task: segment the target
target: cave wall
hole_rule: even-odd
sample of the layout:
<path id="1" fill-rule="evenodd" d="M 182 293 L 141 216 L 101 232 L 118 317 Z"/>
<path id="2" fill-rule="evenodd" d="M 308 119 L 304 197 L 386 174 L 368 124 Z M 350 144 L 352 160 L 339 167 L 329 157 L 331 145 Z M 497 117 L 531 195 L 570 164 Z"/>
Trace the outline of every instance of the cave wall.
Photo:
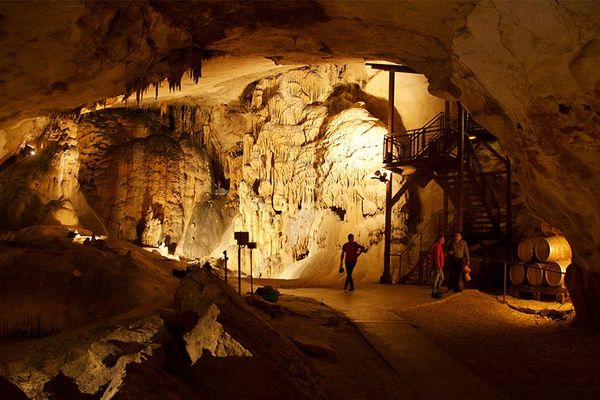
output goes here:
<path id="1" fill-rule="evenodd" d="M 0 191 L 7 204 L 21 204 L 17 207 L 1 207 L 6 214 L 4 229 L 15 229 L 34 224 L 80 225 L 100 233 L 154 247 L 164 242 L 176 243 L 176 254 L 188 258 L 219 256 L 228 249 L 232 265 L 238 263 L 233 230 L 247 230 L 258 245 L 254 255 L 254 276 L 302 277 L 323 283 L 337 279 L 335 265 L 348 233 L 354 233 L 357 241 L 371 248 L 356 278 L 376 281 L 382 266 L 385 185 L 371 176 L 380 167 L 387 112 L 387 74 L 365 68 L 362 64 L 305 66 L 266 76 L 249 84 L 231 104 L 204 103 L 194 99 L 119 106 L 77 115 L 66 115 L 49 120 L 36 135 L 30 135 L 18 145 L 32 144 L 40 148 L 35 156 L 19 156 L 14 161 L 6 162 L 0 176 Z M 402 130 L 405 118 L 411 126 L 426 122 L 443 108 L 443 101 L 426 93 L 427 82 L 422 76 L 404 75 L 398 77 L 396 108 L 404 111 L 395 116 Z M 394 208 L 394 246 L 401 250 L 408 231 L 406 221 L 412 213 L 414 232 L 423 221 L 422 202 L 440 208 L 440 196 L 421 196 L 410 204 L 419 204 L 417 220 L 404 199 Z M 248 256 L 243 257 L 244 272 L 249 273 Z M 64 218 L 51 220 L 47 215 L 60 213 Z M 403 179 L 397 175 L 394 184 L 398 187 Z M 26 189 L 26 202 L 18 199 Z M 93 215 L 95 223 L 90 225 L 88 215 Z"/>
<path id="2" fill-rule="evenodd" d="M 598 5 L 586 2 L 538 2 L 534 4 L 522 3 L 480 2 L 467 18 L 465 29 L 454 38 L 455 62 L 452 81 L 460 88 L 461 97 L 478 120 L 496 133 L 514 161 L 515 177 L 521 189 L 523 201 L 538 217 L 564 230 L 574 249 L 576 263 L 588 270 L 597 270 L 600 265 L 600 241 L 597 234 L 600 223 L 599 199 L 600 167 L 596 161 L 600 152 L 600 85 L 598 68 L 591 66 L 596 63 L 600 54 L 599 40 Z"/>
<path id="3" fill-rule="evenodd" d="M 600 52 L 600 4 L 595 1 L 548 1 L 508 2 L 496 0 L 446 2 L 398 1 L 225 2 L 215 2 L 200 8 L 183 2 L 102 2 L 66 3 L 2 2 L 0 8 L 3 23 L 0 74 L 0 123 L 5 130 L 22 120 L 57 110 L 68 110 L 126 92 L 131 94 L 167 77 L 170 87 L 177 88 L 184 71 L 191 66 L 197 78 L 200 59 L 225 66 L 245 57 L 267 57 L 279 63 L 337 62 L 349 59 L 382 59 L 404 63 L 426 74 L 432 92 L 449 99 L 460 99 L 477 120 L 497 135 L 515 162 L 515 178 L 526 193 L 525 204 L 538 216 L 563 229 L 574 246 L 575 262 L 587 271 L 599 271 L 600 259 L 598 191 L 598 147 L 600 70 L 596 67 Z"/>

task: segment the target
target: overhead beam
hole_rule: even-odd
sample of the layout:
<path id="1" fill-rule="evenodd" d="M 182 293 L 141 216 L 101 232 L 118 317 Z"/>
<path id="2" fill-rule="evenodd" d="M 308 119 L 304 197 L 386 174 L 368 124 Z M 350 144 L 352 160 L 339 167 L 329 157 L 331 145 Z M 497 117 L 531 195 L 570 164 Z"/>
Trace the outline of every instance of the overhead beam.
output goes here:
<path id="1" fill-rule="evenodd" d="M 421 74 L 421 73 L 407 66 L 397 64 L 393 64 L 377 63 L 367 62 L 366 65 L 374 69 L 378 69 L 380 70 L 398 72 L 402 73 Z"/>

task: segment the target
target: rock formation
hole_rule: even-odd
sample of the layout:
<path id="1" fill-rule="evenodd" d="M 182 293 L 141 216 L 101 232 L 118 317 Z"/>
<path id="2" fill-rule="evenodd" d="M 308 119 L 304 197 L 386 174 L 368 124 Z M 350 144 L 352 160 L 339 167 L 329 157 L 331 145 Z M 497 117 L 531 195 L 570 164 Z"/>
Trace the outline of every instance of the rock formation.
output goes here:
<path id="1" fill-rule="evenodd" d="M 510 2 L 483 0 L 470 2 L 346 2 L 324 1 L 288 2 L 226 2 L 197 7 L 190 3 L 127 3 L 86 2 L 51 5 L 25 2 L 1 4 L 0 9 L 3 21 L 2 46 L 4 56 L 0 68 L 0 125 L 9 138 L 3 139 L 3 151 L 13 151 L 28 133 L 20 131 L 18 140 L 13 129 L 24 120 L 57 110 L 69 110 L 124 93 L 142 95 L 145 89 L 166 79 L 170 88 L 180 88 L 183 73 L 191 67 L 193 81 L 199 77 L 201 66 L 211 63 L 234 66 L 239 58 L 264 56 L 281 63 L 341 62 L 350 59 L 381 59 L 404 63 L 428 75 L 431 91 L 446 98 L 460 99 L 480 123 L 496 134 L 515 162 L 515 178 L 523 189 L 525 205 L 545 221 L 563 230 L 574 247 L 575 261 L 586 271 L 597 271 L 600 264 L 599 238 L 600 212 L 597 206 L 600 170 L 597 164 L 600 117 L 598 60 L 600 52 L 600 8 L 595 1 L 556 1 Z M 284 121 L 298 115 L 281 115 Z M 218 87 L 204 93 L 219 93 Z"/>
<path id="2" fill-rule="evenodd" d="M 381 270 L 383 233 L 384 185 L 372 175 L 380 167 L 382 139 L 387 127 L 381 122 L 387 111 L 385 78 L 358 65 L 339 66 L 326 65 L 296 68 L 252 82 L 240 95 L 241 99 L 228 105 L 186 102 L 151 102 L 140 108 L 119 107 L 84 113 L 79 118 L 64 116 L 55 118 L 40 135 L 29 139 L 40 148 L 35 156 L 25 155 L 11 161 L 0 177 L 4 177 L 3 194 L 8 199 L 23 196 L 24 190 L 14 185 L 15 181 L 28 188 L 21 208 L 4 207 L 7 214 L 5 229 L 13 229 L 39 223 L 78 226 L 151 247 L 166 246 L 170 252 L 188 258 L 219 256 L 224 249 L 230 250 L 233 266 L 237 261 L 232 230 L 247 230 L 258 247 L 254 254 L 254 276 L 304 278 L 323 284 L 337 280 L 335 264 L 348 233 L 352 232 L 360 243 L 373 248 L 365 258 L 357 277 L 376 281 Z M 439 110 L 441 103 L 425 92 L 425 80 L 399 79 L 400 106 L 410 124 L 421 124 Z M 399 240 L 405 236 L 407 211 L 402 201 L 395 209 L 396 219 L 394 237 Z M 39 178 L 32 178 L 31 163 L 38 163 Z M 248 256 L 243 256 L 243 270 L 249 274 Z M 396 114 L 397 122 L 403 127 L 402 115 Z"/>

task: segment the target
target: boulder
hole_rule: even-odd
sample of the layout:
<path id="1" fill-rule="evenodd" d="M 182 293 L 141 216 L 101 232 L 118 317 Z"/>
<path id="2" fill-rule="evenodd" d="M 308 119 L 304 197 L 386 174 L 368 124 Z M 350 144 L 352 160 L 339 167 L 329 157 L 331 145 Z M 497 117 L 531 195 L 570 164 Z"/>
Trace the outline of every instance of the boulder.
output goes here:
<path id="1" fill-rule="evenodd" d="M 586 271 L 573 262 L 566 270 L 565 282 L 573 304 L 574 305 L 576 314 L 573 323 L 574 327 L 589 328 L 600 331 L 600 273 Z"/>

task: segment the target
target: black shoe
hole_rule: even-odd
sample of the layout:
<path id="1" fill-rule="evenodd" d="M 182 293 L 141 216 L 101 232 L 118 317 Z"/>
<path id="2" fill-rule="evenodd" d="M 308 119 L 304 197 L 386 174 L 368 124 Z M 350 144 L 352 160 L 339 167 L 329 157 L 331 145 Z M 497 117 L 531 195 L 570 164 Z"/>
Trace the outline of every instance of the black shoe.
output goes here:
<path id="1" fill-rule="evenodd" d="M 355 290 L 354 287 L 351 287 L 347 290 L 350 291 L 354 291 Z"/>
<path id="2" fill-rule="evenodd" d="M 456 293 L 459 293 L 463 291 L 464 290 L 458 289 L 454 289 L 455 294 Z"/>
<path id="3" fill-rule="evenodd" d="M 432 291 L 431 297 L 433 298 L 437 298 L 438 296 L 438 294 L 433 292 Z"/>

